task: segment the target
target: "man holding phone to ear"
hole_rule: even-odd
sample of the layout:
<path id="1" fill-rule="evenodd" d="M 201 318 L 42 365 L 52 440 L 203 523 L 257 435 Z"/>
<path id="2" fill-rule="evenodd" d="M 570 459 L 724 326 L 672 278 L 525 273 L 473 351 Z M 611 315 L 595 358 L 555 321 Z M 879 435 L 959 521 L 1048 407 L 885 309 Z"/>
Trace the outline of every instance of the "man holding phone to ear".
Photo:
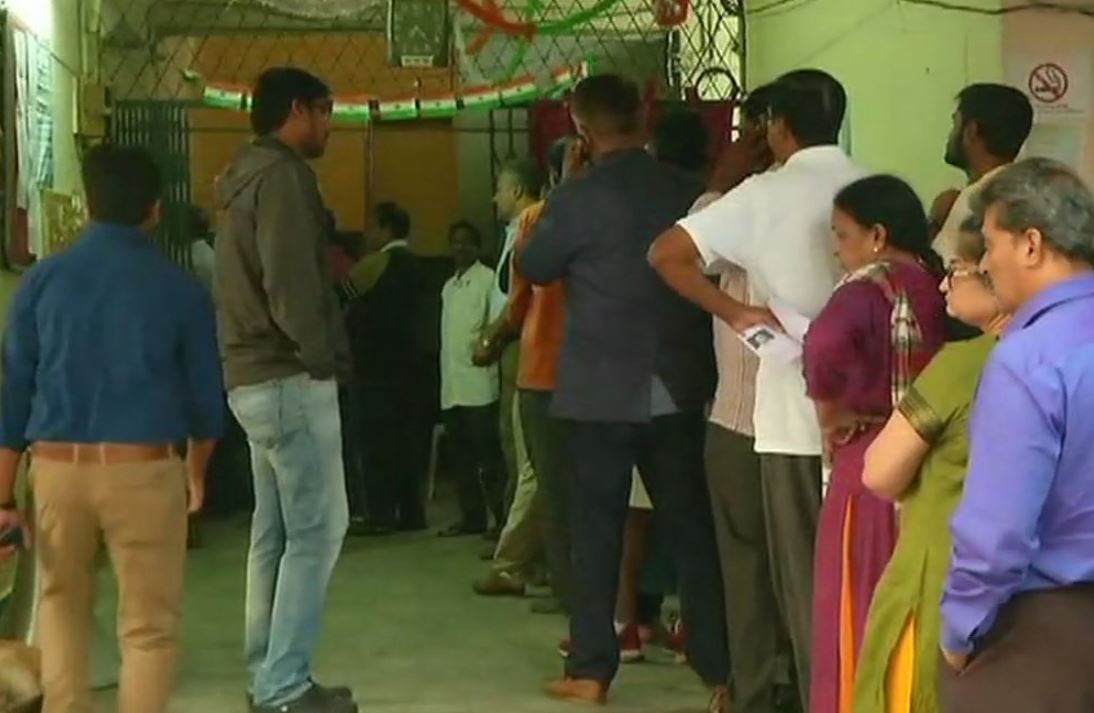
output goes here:
<path id="1" fill-rule="evenodd" d="M 728 664 L 721 578 L 703 465 L 704 408 L 713 393 L 714 373 L 710 318 L 665 287 L 644 257 L 655 236 L 685 215 L 703 189 L 698 179 L 659 162 L 647 152 L 642 102 L 637 85 L 617 75 L 599 75 L 584 80 L 574 91 L 571 110 L 582 141 L 571 149 L 564 181 L 549 198 L 541 218 L 517 261 L 521 271 L 533 285 L 563 281 L 567 319 L 557 371 L 551 415 L 563 421 L 572 465 L 570 505 L 572 580 L 571 644 L 565 676 L 547 687 L 550 697 L 602 704 L 620 663 L 614 617 L 623 535 L 633 470 L 636 465 L 674 544 L 686 620 L 688 660 L 713 693 L 709 711 L 725 711 Z"/>

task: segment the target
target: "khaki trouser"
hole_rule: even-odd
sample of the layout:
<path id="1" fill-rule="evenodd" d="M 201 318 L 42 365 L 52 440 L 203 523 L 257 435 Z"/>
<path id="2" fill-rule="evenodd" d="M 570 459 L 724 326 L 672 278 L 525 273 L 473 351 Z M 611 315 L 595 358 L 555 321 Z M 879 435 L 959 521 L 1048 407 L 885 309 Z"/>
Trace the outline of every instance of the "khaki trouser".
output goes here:
<path id="1" fill-rule="evenodd" d="M 173 683 L 178 648 L 177 634 L 181 610 L 187 522 L 184 465 L 176 459 L 147 463 L 102 465 L 55 462 L 36 457 L 32 466 L 36 514 L 36 542 L 41 570 L 38 640 L 42 651 L 43 713 L 86 713 L 91 710 L 88 680 L 89 643 L 94 597 L 97 554 L 101 543 L 105 544 L 117 578 L 119 591 L 118 634 L 122 655 L 119 700 L 119 713 L 160 713 L 165 710 Z"/>
<path id="2" fill-rule="evenodd" d="M 518 477 L 514 496 L 495 552 L 494 571 L 527 576 L 532 565 L 542 550 L 541 531 L 541 505 L 538 489 L 537 473 L 533 468 L 526 449 L 522 423 L 520 417 L 520 404 L 521 394 L 515 394 L 510 415 L 513 438 L 518 466 Z"/>
<path id="3" fill-rule="evenodd" d="M 499 433 L 506 472 L 506 481 L 504 509 L 507 513 L 512 506 L 522 474 L 521 470 L 527 460 L 518 455 L 516 433 L 512 416 L 516 402 L 517 389 L 516 384 L 520 358 L 520 342 L 511 342 L 503 352 L 499 364 L 500 394 Z"/>

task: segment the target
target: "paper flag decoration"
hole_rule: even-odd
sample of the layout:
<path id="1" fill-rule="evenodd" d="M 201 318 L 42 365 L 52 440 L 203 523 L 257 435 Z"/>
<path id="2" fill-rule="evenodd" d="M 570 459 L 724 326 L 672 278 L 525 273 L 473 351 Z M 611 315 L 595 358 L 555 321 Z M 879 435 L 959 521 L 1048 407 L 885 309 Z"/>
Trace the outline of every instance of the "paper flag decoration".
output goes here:
<path id="1" fill-rule="evenodd" d="M 452 94 L 422 97 L 419 102 L 419 116 L 424 119 L 446 118 L 450 118 L 456 115 L 458 111 L 458 105 L 457 98 Z"/>
<path id="2" fill-rule="evenodd" d="M 477 109 L 484 110 L 498 107 L 501 103 L 501 98 L 499 90 L 496 86 L 478 86 L 465 89 L 461 97 L 463 108 L 468 109 Z"/>
<path id="3" fill-rule="evenodd" d="M 354 96 L 335 96 L 332 117 L 336 120 L 351 123 L 366 123 L 372 120 L 372 112 L 369 95 L 356 95 Z"/>
<path id="4" fill-rule="evenodd" d="M 203 103 L 212 107 L 238 110 L 246 108 L 248 96 L 247 90 L 239 86 L 223 84 L 207 84 L 203 90 Z"/>
<path id="5" fill-rule="evenodd" d="M 419 115 L 416 97 L 406 97 L 404 98 L 379 102 L 380 119 L 384 121 L 403 121 L 418 118 Z"/>
<path id="6" fill-rule="evenodd" d="M 507 105 L 512 105 L 525 103 L 539 97 L 539 91 L 536 85 L 534 76 L 529 74 L 504 84 L 500 86 L 500 91 L 502 102 Z"/>
<path id="7" fill-rule="evenodd" d="M 571 89 L 584 79 L 592 74 L 590 62 L 585 61 L 575 65 L 566 65 L 552 72 L 553 85 L 547 95 L 554 97 L 560 96 Z"/>

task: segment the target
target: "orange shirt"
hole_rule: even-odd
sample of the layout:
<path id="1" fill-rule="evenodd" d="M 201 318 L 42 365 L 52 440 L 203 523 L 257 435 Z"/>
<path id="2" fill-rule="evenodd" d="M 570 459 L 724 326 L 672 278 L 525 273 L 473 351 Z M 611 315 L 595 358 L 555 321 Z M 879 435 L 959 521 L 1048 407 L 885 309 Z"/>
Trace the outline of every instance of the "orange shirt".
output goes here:
<path id="1" fill-rule="evenodd" d="M 528 282 L 516 267 L 517 260 L 511 258 L 510 271 L 510 287 L 506 319 L 514 329 L 520 329 L 520 359 L 516 383 L 519 388 L 536 391 L 554 391 L 556 369 L 564 331 L 564 293 L 561 281 L 540 287 Z M 518 231 L 512 255 L 519 255 L 529 240 L 533 229 L 545 205 L 541 202 L 526 209 L 519 218 Z"/>

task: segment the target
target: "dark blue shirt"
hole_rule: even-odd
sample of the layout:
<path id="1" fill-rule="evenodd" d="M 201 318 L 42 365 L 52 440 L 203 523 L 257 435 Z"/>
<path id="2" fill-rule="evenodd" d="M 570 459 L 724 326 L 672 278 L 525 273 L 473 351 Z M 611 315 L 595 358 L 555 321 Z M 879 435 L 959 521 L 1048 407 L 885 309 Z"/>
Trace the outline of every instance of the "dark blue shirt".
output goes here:
<path id="1" fill-rule="evenodd" d="M 224 419 L 222 379 L 211 300 L 195 279 L 170 261 L 143 231 L 117 225 L 91 224 L 73 247 L 34 266 L 22 278 L 11 303 L 3 344 L 3 381 L 0 392 L 0 446 L 19 450 L 36 441 L 92 443 L 163 443 L 219 437 Z"/>

